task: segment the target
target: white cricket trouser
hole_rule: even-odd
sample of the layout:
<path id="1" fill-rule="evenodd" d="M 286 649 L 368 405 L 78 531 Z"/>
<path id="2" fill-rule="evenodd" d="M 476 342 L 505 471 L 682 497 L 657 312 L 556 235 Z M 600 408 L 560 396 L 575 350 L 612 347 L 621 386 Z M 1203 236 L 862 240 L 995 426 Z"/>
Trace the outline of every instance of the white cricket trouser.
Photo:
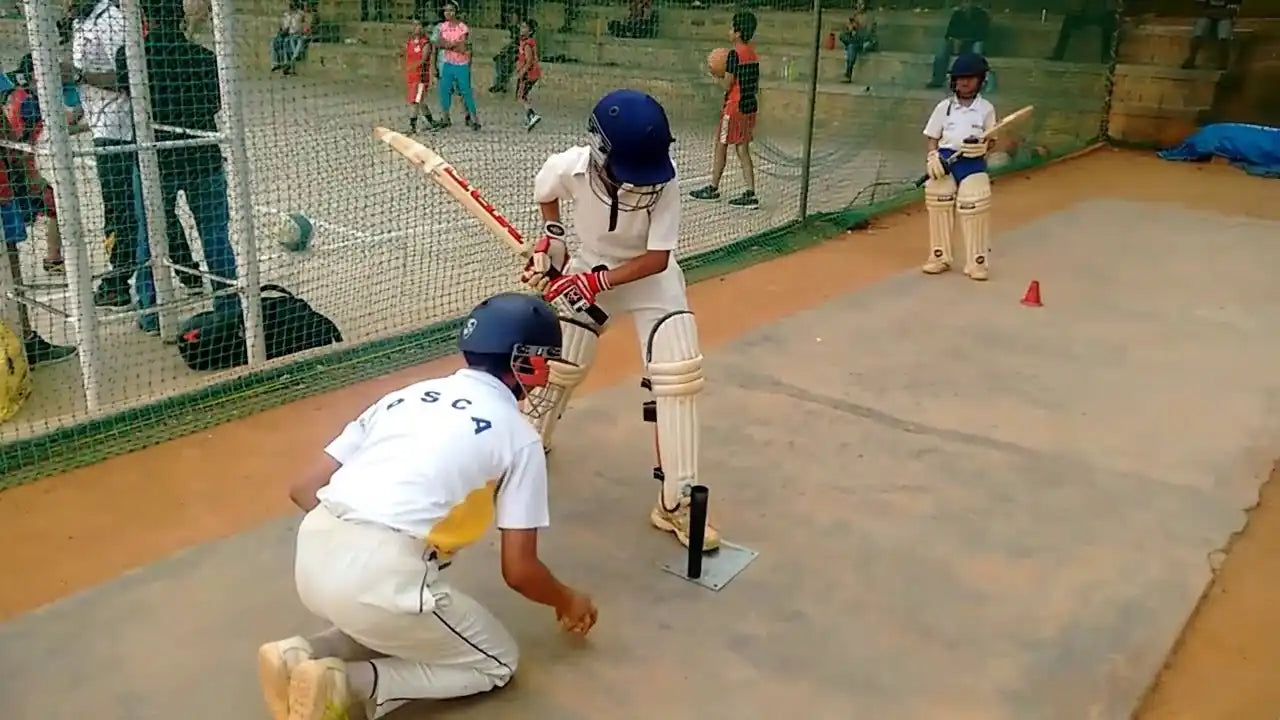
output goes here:
<path id="1" fill-rule="evenodd" d="M 685 278 L 682 270 L 672 256 L 666 269 L 660 273 L 605 291 L 596 297 L 597 304 L 612 317 L 624 312 L 632 316 L 638 337 L 643 361 L 650 334 L 655 324 L 662 318 L 672 312 L 689 309 Z M 589 272 L 592 268 L 589 261 L 574 255 L 567 264 L 566 274 Z"/>
<path id="2" fill-rule="evenodd" d="M 341 520 L 322 505 L 308 513 L 298 531 L 295 577 L 300 599 L 307 608 L 368 649 L 389 657 L 373 660 L 376 682 L 372 700 L 377 704 L 376 716 L 384 715 L 410 699 L 427 698 L 440 699 L 472 695 L 506 685 L 517 667 L 517 644 L 502 624 L 475 600 L 444 582 L 434 557 L 421 540 L 383 526 Z"/>

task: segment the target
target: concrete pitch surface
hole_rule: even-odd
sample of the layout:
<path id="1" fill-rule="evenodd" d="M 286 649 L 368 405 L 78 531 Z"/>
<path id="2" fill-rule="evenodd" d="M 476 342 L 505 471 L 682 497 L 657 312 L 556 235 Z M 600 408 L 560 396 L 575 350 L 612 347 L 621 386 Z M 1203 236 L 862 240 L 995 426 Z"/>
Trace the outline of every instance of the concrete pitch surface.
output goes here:
<path id="1" fill-rule="evenodd" d="M 705 478 L 726 536 L 763 554 L 725 590 L 713 594 L 656 569 L 676 551 L 673 541 L 648 528 L 650 439 L 639 419 L 640 389 L 623 387 L 586 397 L 566 417 L 552 462 L 554 523 L 544 542 L 548 563 L 566 580 L 596 595 L 601 623 L 583 646 L 560 635 L 549 610 L 528 604 L 501 587 L 493 541 L 469 551 L 448 571 L 454 583 L 493 607 L 523 644 L 521 668 L 513 685 L 486 698 L 406 707 L 395 718 L 746 718 L 788 713 L 807 718 L 1117 718 L 1127 716 L 1163 659 L 1209 576 L 1208 556 L 1239 528 L 1271 458 L 1280 455 L 1280 340 L 1274 331 L 1280 292 L 1269 272 L 1280 263 L 1280 223 L 1226 217 L 1140 203 L 1094 200 L 996 237 L 993 281 L 979 286 L 957 273 L 930 279 L 913 273 L 762 329 L 711 357 L 703 417 Z M 316 627 L 294 598 L 291 569 L 292 521 L 191 550 L 0 626 L 0 715 L 7 718 L 210 719 L 266 717 L 257 695 L 252 653 L 260 642 Z M 1017 300 L 1033 277 L 1043 284 L 1045 308 L 1023 308 Z"/>

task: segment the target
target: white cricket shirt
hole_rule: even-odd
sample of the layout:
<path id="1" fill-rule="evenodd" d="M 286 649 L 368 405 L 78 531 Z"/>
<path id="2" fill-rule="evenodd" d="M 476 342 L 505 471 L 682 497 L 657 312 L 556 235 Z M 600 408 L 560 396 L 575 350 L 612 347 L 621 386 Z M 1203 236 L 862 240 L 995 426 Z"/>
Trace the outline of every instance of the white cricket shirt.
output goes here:
<path id="1" fill-rule="evenodd" d="M 677 178 L 666 184 L 655 204 L 646 210 L 617 212 L 617 227 L 610 229 L 611 206 L 593 191 L 588 173 L 591 151 L 588 146 L 574 146 L 563 152 L 550 156 L 534 179 L 534 193 L 536 202 L 573 201 L 573 227 L 582 243 L 579 253 L 591 265 L 603 264 L 614 267 L 652 250 L 674 251 L 678 245 L 681 208 L 681 198 Z"/>
<path id="2" fill-rule="evenodd" d="M 74 23 L 72 41 L 72 60 L 75 67 L 87 73 L 117 73 L 116 60 L 118 49 L 124 46 L 126 39 L 124 14 L 112 0 L 101 0 L 87 17 Z M 89 126 L 93 138 L 128 141 L 133 138 L 131 104 L 127 93 L 109 90 L 82 83 L 79 87 L 85 119 Z"/>
<path id="3" fill-rule="evenodd" d="M 428 546 L 438 549 L 442 560 L 481 538 L 494 520 L 500 529 L 526 529 L 548 527 L 549 519 L 546 461 L 539 435 L 519 409 L 513 394 L 496 377 L 480 371 L 465 368 L 449 376 L 416 383 L 383 397 L 352 422 L 324 450 L 342 465 L 316 494 L 321 503 L 339 519 L 380 524 L 423 539 Z"/>
<path id="4" fill-rule="evenodd" d="M 942 101 L 935 107 L 922 133 L 927 137 L 939 140 L 939 148 L 958 150 L 966 138 L 978 136 L 995 125 L 997 121 L 994 105 L 978 94 L 968 106 L 962 104 L 954 95 Z"/>

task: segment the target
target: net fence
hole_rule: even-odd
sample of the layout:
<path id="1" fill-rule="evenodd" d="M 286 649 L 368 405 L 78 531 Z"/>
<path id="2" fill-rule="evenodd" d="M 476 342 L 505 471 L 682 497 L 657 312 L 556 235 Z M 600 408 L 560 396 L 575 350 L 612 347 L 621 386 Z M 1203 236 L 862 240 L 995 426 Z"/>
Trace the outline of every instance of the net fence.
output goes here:
<path id="1" fill-rule="evenodd" d="M 1164 84 L 1186 55 L 1189 20 L 1155 33 L 1106 0 L 880 3 L 771 1 L 741 5 L 663 0 L 608 4 L 466 0 L 448 10 L 436 0 L 79 0 L 0 5 L 0 59 L 7 70 L 3 205 L 9 265 L 0 271 L 10 359 L 23 354 L 30 368 L 26 400 L 10 372 L 0 426 L 0 488 L 76 467 L 318 392 L 451 353 L 457 319 L 484 296 L 516 287 L 519 261 L 416 169 L 371 138 L 374 126 L 391 127 L 435 148 L 526 233 L 539 227 L 531 180 L 548 155 L 585 141 L 587 112 L 598 97 L 616 87 L 643 88 L 663 102 L 672 121 L 684 209 L 678 257 L 692 281 L 795 250 L 920 196 L 914 182 L 923 170 L 922 124 L 947 92 L 946 69 L 958 51 L 980 50 L 992 64 L 984 93 L 1002 114 L 1034 104 L 1032 119 L 1000 141 L 990 160 L 996 174 L 1020 170 L 1084 148 L 1106 136 L 1109 117 L 1158 124 L 1189 117 L 1212 101 L 1213 70 L 1202 83 Z M 731 46 L 735 25 L 759 57 L 758 103 L 750 146 L 751 186 L 735 151 L 717 180 L 714 156 L 727 90 L 707 69 L 711 51 Z M 270 329 L 286 322 L 299 332 L 284 338 Z M 328 320 L 310 317 L 284 290 Z M 695 196 L 717 184 L 717 200 Z"/>

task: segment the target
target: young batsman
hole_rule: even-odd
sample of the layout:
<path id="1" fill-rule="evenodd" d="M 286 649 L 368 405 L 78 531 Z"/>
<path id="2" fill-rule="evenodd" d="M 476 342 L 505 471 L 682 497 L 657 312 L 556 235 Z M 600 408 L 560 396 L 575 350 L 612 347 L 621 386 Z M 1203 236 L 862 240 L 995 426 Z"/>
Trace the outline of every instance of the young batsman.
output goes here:
<path id="1" fill-rule="evenodd" d="M 987 60 L 978 53 L 963 53 L 955 59 L 950 70 L 951 96 L 937 104 L 922 131 L 926 139 L 926 173 L 925 196 L 929 222 L 930 256 L 921 269 L 927 274 L 938 274 L 948 271 L 953 263 L 951 237 L 957 215 L 966 251 L 964 271 L 972 280 L 981 281 L 988 280 L 991 189 L 986 160 L 990 141 L 977 139 L 997 123 L 995 107 L 979 94 L 989 70 Z M 954 160 L 949 169 L 945 164 Z"/>
<path id="2" fill-rule="evenodd" d="M 517 98 L 525 111 L 526 130 L 531 131 L 542 119 L 535 111 L 529 98 L 530 93 L 542 75 L 536 40 L 537 23 L 533 18 L 522 20 L 520 27 L 520 39 L 518 47 L 516 72 L 517 78 Z"/>
<path id="3" fill-rule="evenodd" d="M 421 20 L 415 20 L 412 33 L 405 43 L 405 71 L 407 102 L 410 106 L 409 133 L 417 133 L 419 115 L 425 118 L 428 129 L 435 129 L 436 123 L 431 113 L 427 99 L 432 77 L 433 48 L 428 35 Z"/>
<path id="4" fill-rule="evenodd" d="M 709 184 L 691 192 L 691 197 L 700 200 L 718 200 L 720 196 L 720 182 L 726 166 L 728 147 L 733 146 L 740 163 L 746 190 L 728 201 L 731 206 L 746 208 L 758 208 L 759 201 L 756 195 L 754 168 L 750 150 L 758 107 L 759 82 L 760 74 L 758 59 L 752 40 L 757 28 L 757 17 L 748 10 L 734 13 L 731 23 L 731 38 L 734 46 L 729 50 L 724 77 L 718 79 L 726 91 L 716 142 L 714 148 L 712 173 Z"/>
<path id="5" fill-rule="evenodd" d="M 681 200 L 670 150 L 673 139 L 665 110 L 654 98 L 637 90 L 613 90 L 598 102 L 589 119 L 590 146 L 576 146 L 550 157 L 535 177 L 534 194 L 544 220 L 544 232 L 521 278 L 551 302 L 564 295 L 595 303 L 612 316 L 630 313 L 639 337 L 646 375 L 641 385 L 651 391 L 654 399 L 644 404 L 643 418 L 655 424 L 658 458 L 652 473 L 662 486 L 650 515 L 651 523 L 689 545 L 689 489 L 698 483 L 698 449 L 697 396 L 704 385 L 696 322 L 687 302 L 684 274 L 672 254 L 678 246 Z M 531 400 L 552 405 L 551 410 L 533 419 L 548 450 L 555 424 L 593 361 L 599 328 L 576 317 L 561 317 L 566 365 L 554 366 L 547 386 L 530 392 Z M 575 228 L 582 244 L 571 258 L 566 249 L 562 210 L 565 202 L 572 202 Z M 703 550 L 719 547 L 719 533 L 708 521 Z M 553 281 L 546 275 L 551 266 L 564 273 Z"/>
<path id="6" fill-rule="evenodd" d="M 332 626 L 314 637 L 294 637 L 261 646 L 257 657 L 265 701 L 275 720 L 335 720 L 356 717 L 361 704 L 368 720 L 381 718 L 414 698 L 444 699 L 482 693 L 508 684 L 517 667 L 518 649 L 507 629 L 482 605 L 450 584 L 441 574 L 462 549 L 480 540 L 492 521 L 500 528 L 500 568 L 507 585 L 530 600 L 553 608 L 563 629 L 585 636 L 598 619 L 591 598 L 559 582 L 538 558 L 538 532 L 549 525 L 547 469 L 538 434 L 522 414 L 518 402 L 546 381 L 559 361 L 562 339 L 556 313 L 535 295 L 504 292 L 474 307 L 463 326 L 458 344 L 468 367 L 446 377 L 421 381 L 383 397 L 349 424 L 291 487 L 290 498 L 307 513 L 297 532 L 295 578 L 301 602 Z M 536 417 L 539 402 L 526 409 Z"/>
<path id="7" fill-rule="evenodd" d="M 0 281 L 0 286 L 12 285 L 15 289 L 24 285 L 19 245 L 28 238 L 28 226 L 43 214 L 50 253 L 55 247 L 61 250 L 52 188 L 38 173 L 35 154 L 8 147 L 0 147 L 0 231 L 5 246 L 7 267 L 0 270 L 8 274 L 10 282 Z M 0 92 L 4 98 L 0 111 L 0 134 L 7 140 L 34 146 L 43 128 L 42 117 L 37 98 L 27 85 L 13 85 L 13 78 L 0 73 Z M 76 348 L 51 344 L 32 328 L 27 307 L 23 302 L 5 302 L 4 320 L 16 321 L 13 326 L 19 328 L 28 365 L 33 367 L 69 359 L 76 354 Z"/>

